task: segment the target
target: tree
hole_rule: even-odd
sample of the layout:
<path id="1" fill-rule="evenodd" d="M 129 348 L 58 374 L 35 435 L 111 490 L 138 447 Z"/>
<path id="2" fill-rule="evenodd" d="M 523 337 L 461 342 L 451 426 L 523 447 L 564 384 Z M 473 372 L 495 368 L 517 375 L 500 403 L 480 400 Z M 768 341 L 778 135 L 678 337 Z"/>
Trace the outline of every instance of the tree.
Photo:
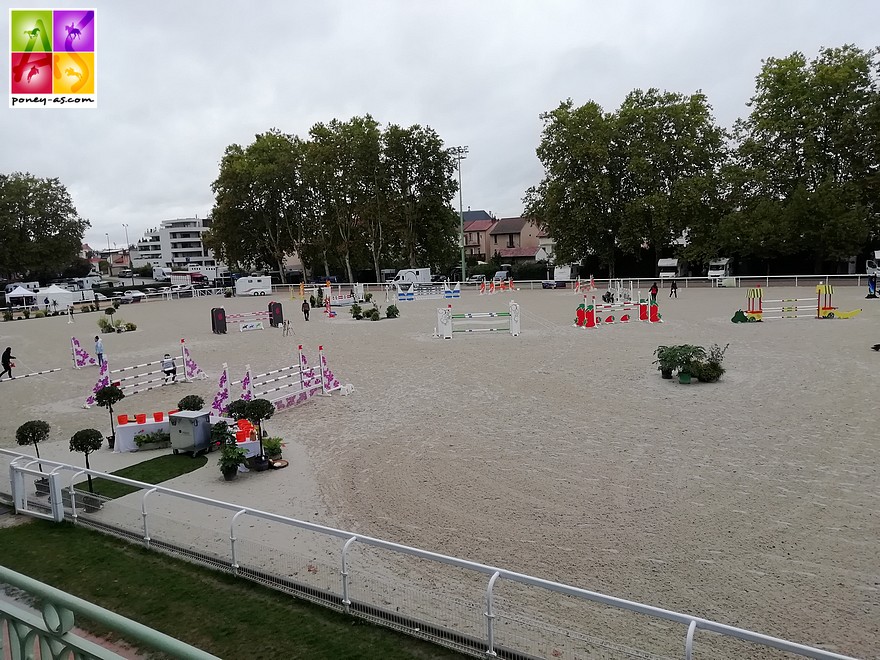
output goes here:
<path id="1" fill-rule="evenodd" d="M 237 421 L 243 419 L 247 420 L 257 427 L 260 446 L 260 457 L 264 457 L 262 441 L 263 434 L 261 426 L 262 422 L 272 417 L 275 411 L 274 405 L 266 399 L 260 398 L 248 401 L 241 399 L 234 401 L 227 407 L 226 414 L 231 418 Z"/>
<path id="2" fill-rule="evenodd" d="M 95 394 L 95 402 L 101 407 L 107 408 L 110 416 L 111 426 L 111 435 L 108 439 L 111 447 L 115 446 L 115 427 L 113 417 L 113 405 L 125 398 L 125 394 L 120 388 L 114 385 L 109 385 L 98 390 Z M 113 308 L 108 308 L 105 313 L 111 310 Z"/>
<path id="3" fill-rule="evenodd" d="M 546 172 L 539 185 L 528 190 L 524 199 L 525 214 L 536 218 L 556 240 L 555 252 L 560 263 L 579 262 L 589 254 L 595 254 L 613 275 L 617 239 L 624 221 L 623 158 L 616 136 L 615 117 L 603 111 L 600 105 L 591 101 L 577 109 L 570 98 L 554 110 L 540 115 L 544 125 L 537 154 Z"/>
<path id="4" fill-rule="evenodd" d="M 33 445 L 35 450 L 35 454 L 38 459 L 40 458 L 38 444 L 47 440 L 50 432 L 50 426 L 47 422 L 40 420 L 33 420 L 23 423 L 16 431 L 16 440 L 19 446 Z M 42 471 L 41 464 L 39 469 Z"/>
<path id="5" fill-rule="evenodd" d="M 78 216 L 69 193 L 57 178 L 38 178 L 26 173 L 14 173 L 10 175 L 0 174 L 0 235 L 4 236 L 0 244 L 0 272 L 8 279 L 25 276 L 30 273 L 45 272 L 59 273 L 74 260 L 81 250 L 83 233 L 90 223 Z"/>
<path id="6" fill-rule="evenodd" d="M 738 121 L 734 129 L 739 142 L 733 191 L 737 203 L 728 221 L 737 226 L 747 252 L 768 260 L 779 255 L 803 253 L 811 255 L 818 270 L 825 259 L 841 260 L 858 253 L 876 227 L 876 179 L 880 160 L 876 118 L 878 110 L 877 50 L 864 51 L 849 44 L 838 48 L 825 48 L 810 62 L 801 52 L 765 61 L 756 80 L 756 90 L 748 105 L 752 110 L 746 119 Z"/>
<path id="7" fill-rule="evenodd" d="M 204 399 L 197 395 L 187 395 L 180 400 L 177 405 L 177 410 L 188 411 L 200 411 L 204 406 Z"/>
<path id="8" fill-rule="evenodd" d="M 69 448 L 72 453 L 74 451 L 83 453 L 85 457 L 85 468 L 90 471 L 89 455 L 95 451 L 99 450 L 102 445 L 103 439 L 102 433 L 95 429 L 84 429 L 76 432 L 71 438 Z M 88 481 L 89 492 L 93 493 L 93 485 L 90 473 L 87 477 Z"/>
<path id="9" fill-rule="evenodd" d="M 220 259 L 229 263 L 254 264 L 270 263 L 280 271 L 282 283 L 286 281 L 284 264 L 285 256 L 296 249 L 295 240 L 297 233 L 288 228 L 301 217 L 302 193 L 298 139 L 273 129 L 265 133 L 257 135 L 253 143 L 245 148 L 235 144 L 228 146 L 221 162 L 219 175 L 211 186 L 215 196 L 215 203 L 212 213 L 213 224 L 205 239 Z"/>

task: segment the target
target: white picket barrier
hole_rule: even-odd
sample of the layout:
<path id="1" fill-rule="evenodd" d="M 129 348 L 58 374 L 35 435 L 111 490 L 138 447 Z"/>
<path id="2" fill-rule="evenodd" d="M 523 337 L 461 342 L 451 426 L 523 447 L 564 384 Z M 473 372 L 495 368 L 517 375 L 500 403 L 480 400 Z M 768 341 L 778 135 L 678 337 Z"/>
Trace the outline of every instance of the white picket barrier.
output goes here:
<path id="1" fill-rule="evenodd" d="M 515 337 L 520 334 L 520 305 L 511 299 L 508 312 L 485 312 L 452 314 L 452 305 L 437 310 L 437 326 L 434 337 L 446 339 L 452 339 L 453 333 L 498 332 L 506 332 Z M 494 324 L 499 322 L 495 319 L 507 319 L 507 325 L 499 326 L 485 327 L 486 323 Z M 454 325 L 469 325 L 474 324 L 482 327 L 454 327 Z"/>
<path id="2" fill-rule="evenodd" d="M 446 295 L 446 291 L 447 287 L 445 283 L 411 283 L 404 285 L 394 282 L 397 293 L 397 301 L 404 302 L 432 299 L 441 299 L 451 297 Z"/>
<path id="3" fill-rule="evenodd" d="M 92 390 L 92 394 L 87 397 L 84 408 L 88 408 L 95 403 L 95 394 L 101 389 L 112 384 L 118 387 L 128 396 L 158 388 L 177 381 L 169 381 L 161 366 L 163 360 L 158 360 L 111 370 L 106 358 L 100 368 L 98 380 Z M 196 379 L 203 379 L 207 377 L 191 357 L 185 341 L 181 339 L 181 354 L 172 358 L 175 368 L 181 367 L 183 382 L 190 382 Z M 139 373 L 118 377 L 119 374 L 157 366 L 158 364 L 159 368 Z"/>

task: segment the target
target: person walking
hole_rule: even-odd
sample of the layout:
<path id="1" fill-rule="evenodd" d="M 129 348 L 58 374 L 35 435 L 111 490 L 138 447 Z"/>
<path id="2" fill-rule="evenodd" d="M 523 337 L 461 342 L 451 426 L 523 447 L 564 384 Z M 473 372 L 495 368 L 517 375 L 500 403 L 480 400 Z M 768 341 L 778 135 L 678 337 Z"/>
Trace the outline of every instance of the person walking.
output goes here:
<path id="1" fill-rule="evenodd" d="M 656 282 L 654 282 L 649 290 L 651 297 L 651 302 L 656 304 L 656 300 L 657 296 L 659 290 Z"/>
<path id="2" fill-rule="evenodd" d="M 671 283 L 670 288 L 670 292 L 669 297 L 671 298 L 673 297 L 677 298 L 677 284 L 675 280 L 674 279 Z"/>
<path id="3" fill-rule="evenodd" d="M 97 361 L 99 367 L 103 365 L 104 359 L 104 348 L 103 343 L 99 336 L 95 336 L 95 350 Z"/>
<path id="4" fill-rule="evenodd" d="M 7 347 L 0 358 L 0 364 L 2 364 L 2 372 L 0 372 L 0 379 L 1 381 L 4 374 L 9 373 L 10 379 L 14 379 L 11 369 L 15 365 L 11 362 L 16 357 L 11 355 L 11 347 Z"/>
<path id="5" fill-rule="evenodd" d="M 74 312 L 73 305 L 68 305 L 68 324 L 73 324 L 74 322 Z"/>
<path id="6" fill-rule="evenodd" d="M 301 307 L 304 317 L 304 321 L 309 321 L 310 307 L 309 301 L 304 300 Z"/>

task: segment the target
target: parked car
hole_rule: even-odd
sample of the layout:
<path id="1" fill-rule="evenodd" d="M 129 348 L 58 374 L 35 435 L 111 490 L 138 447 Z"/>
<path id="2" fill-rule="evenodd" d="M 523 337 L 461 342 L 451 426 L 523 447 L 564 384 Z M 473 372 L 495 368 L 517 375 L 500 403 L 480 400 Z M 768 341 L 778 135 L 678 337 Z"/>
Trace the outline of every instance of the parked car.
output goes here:
<path id="1" fill-rule="evenodd" d="M 134 275 L 133 271 L 129 269 L 122 269 L 117 275 L 118 277 L 124 279 L 133 277 Z"/>
<path id="2" fill-rule="evenodd" d="M 479 275 L 472 275 L 467 278 L 466 284 L 471 285 L 478 285 L 486 281 L 486 276 L 481 274 Z"/>
<path id="3" fill-rule="evenodd" d="M 138 290 L 128 290 L 123 293 L 123 298 L 133 303 L 138 303 L 146 298 L 146 294 Z"/>
<path id="4" fill-rule="evenodd" d="M 447 276 L 438 274 L 432 276 L 431 281 L 436 283 L 438 282 L 440 283 L 449 281 Z"/>

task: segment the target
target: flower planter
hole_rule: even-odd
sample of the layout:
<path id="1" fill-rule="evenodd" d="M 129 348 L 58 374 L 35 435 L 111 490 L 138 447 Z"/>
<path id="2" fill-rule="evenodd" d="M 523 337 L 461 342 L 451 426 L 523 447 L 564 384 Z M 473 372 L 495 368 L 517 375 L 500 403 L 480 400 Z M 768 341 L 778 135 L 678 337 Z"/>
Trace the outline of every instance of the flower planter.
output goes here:
<path id="1" fill-rule="evenodd" d="M 138 446 L 136 451 L 143 451 L 161 449 L 168 449 L 171 445 L 170 441 L 167 442 L 154 442 L 144 443 Z"/>
<path id="2" fill-rule="evenodd" d="M 679 383 L 682 384 L 690 384 L 691 382 L 691 374 L 682 372 L 683 373 L 679 373 Z"/>
<path id="3" fill-rule="evenodd" d="M 260 472 L 268 470 L 269 466 L 269 461 L 265 456 L 261 457 L 257 456 L 250 459 L 250 467 L 255 471 Z"/>
<path id="4" fill-rule="evenodd" d="M 673 375 L 673 371 L 670 369 L 668 370 L 661 370 L 661 378 L 664 379 L 672 379 Z"/>
<path id="5" fill-rule="evenodd" d="M 238 472 L 237 466 L 235 469 L 222 471 L 223 476 L 225 481 L 230 481 L 234 480 L 237 476 Z"/>

